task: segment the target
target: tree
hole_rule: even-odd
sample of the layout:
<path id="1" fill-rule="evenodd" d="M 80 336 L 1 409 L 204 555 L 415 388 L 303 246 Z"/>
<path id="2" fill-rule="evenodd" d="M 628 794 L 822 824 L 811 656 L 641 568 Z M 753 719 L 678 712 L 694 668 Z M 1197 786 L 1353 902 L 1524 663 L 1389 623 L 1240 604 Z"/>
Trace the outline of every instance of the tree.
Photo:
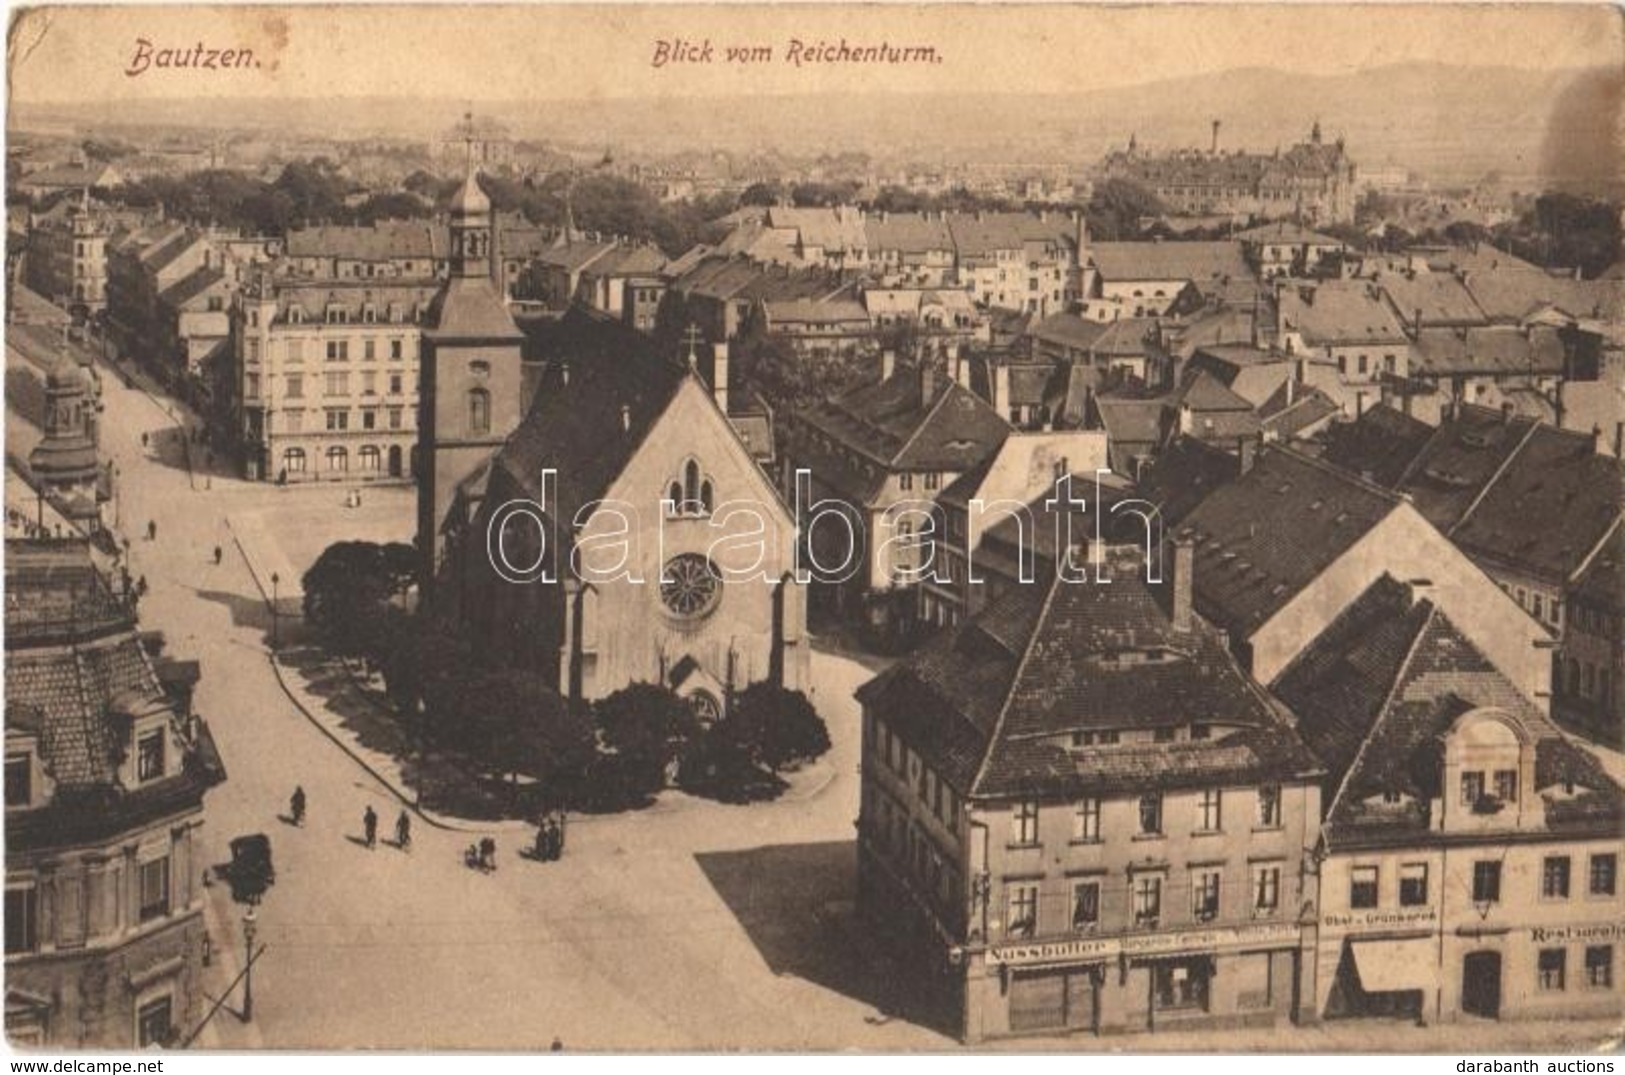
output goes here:
<path id="1" fill-rule="evenodd" d="M 777 181 L 755 182 L 741 193 L 739 200 L 741 206 L 760 206 L 769 207 L 777 205 L 784 193 L 781 186 Z"/>
<path id="2" fill-rule="evenodd" d="M 591 724 L 580 714 L 570 712 L 565 701 L 532 670 L 505 668 L 476 672 L 463 683 L 453 702 L 455 725 L 450 727 L 456 747 L 513 783 L 522 771 L 546 783 L 551 795 L 554 783 L 575 787 L 595 756 Z"/>
<path id="3" fill-rule="evenodd" d="M 1091 235 L 1109 241 L 1135 238 L 1139 233 L 1139 222 L 1142 218 L 1158 216 L 1166 211 L 1162 202 L 1146 187 L 1131 180 L 1112 177 L 1095 186 L 1086 210 Z"/>
<path id="4" fill-rule="evenodd" d="M 831 744 L 825 723 L 805 695 L 763 680 L 751 685 L 737 695 L 719 729 L 757 764 L 776 774 L 784 765 L 816 759 L 829 750 Z"/>
<path id="5" fill-rule="evenodd" d="M 349 655 L 370 655 L 376 652 L 390 600 L 410 587 L 416 558 L 411 547 L 403 544 L 384 545 L 370 542 L 346 541 L 329 546 L 302 578 L 304 615 L 308 623 L 317 628 L 336 651 Z"/>
<path id="6" fill-rule="evenodd" d="M 593 708 L 593 719 L 604 746 L 615 755 L 628 783 L 628 790 L 638 794 L 649 794 L 663 786 L 666 769 L 687 741 L 698 733 L 698 721 L 689 705 L 667 688 L 653 683 L 634 683 L 600 700 Z"/>

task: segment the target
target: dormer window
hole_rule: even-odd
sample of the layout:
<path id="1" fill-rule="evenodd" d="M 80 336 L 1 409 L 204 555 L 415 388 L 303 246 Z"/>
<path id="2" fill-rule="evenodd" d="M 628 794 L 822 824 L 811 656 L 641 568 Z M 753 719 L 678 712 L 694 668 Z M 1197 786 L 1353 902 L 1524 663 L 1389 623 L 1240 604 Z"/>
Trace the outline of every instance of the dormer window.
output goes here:
<path id="1" fill-rule="evenodd" d="M 137 765 L 137 780 L 143 783 L 160 778 L 164 775 L 165 763 L 165 731 L 161 726 L 138 735 L 136 747 Z"/>
<path id="2" fill-rule="evenodd" d="M 287 311 L 287 319 L 290 324 L 302 324 L 303 320 L 303 311 L 301 307 L 296 305 L 291 305 Z"/>
<path id="3" fill-rule="evenodd" d="M 25 753 L 6 756 L 4 777 L 5 789 L 5 807 L 10 808 L 26 807 L 32 804 L 33 792 L 33 774 L 32 755 Z"/>

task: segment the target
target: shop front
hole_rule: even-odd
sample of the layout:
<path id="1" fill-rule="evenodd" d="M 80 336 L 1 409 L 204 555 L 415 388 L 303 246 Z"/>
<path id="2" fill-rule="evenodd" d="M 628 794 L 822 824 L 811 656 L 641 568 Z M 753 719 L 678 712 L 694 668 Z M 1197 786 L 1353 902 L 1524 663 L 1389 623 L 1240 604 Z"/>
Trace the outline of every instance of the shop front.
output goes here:
<path id="1" fill-rule="evenodd" d="M 1300 927 L 1294 923 L 1263 923 L 1237 926 L 993 946 L 971 956 L 967 963 L 966 999 L 968 1040 L 1018 1035 L 1152 1032 L 1176 1027 L 1189 1029 L 1271 1025 L 1294 1012 L 1300 969 Z"/>

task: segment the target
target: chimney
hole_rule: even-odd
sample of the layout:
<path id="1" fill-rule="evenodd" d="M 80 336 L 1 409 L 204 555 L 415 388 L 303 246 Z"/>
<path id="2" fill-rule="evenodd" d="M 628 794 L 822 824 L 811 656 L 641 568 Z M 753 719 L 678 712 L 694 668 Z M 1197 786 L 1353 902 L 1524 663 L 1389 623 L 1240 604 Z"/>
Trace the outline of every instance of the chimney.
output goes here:
<path id="1" fill-rule="evenodd" d="M 1215 119 L 1211 123 L 1212 131 L 1212 137 L 1210 151 L 1212 154 L 1216 155 L 1218 151 L 1218 143 L 1221 120 Z"/>
<path id="2" fill-rule="evenodd" d="M 1423 310 L 1419 307 L 1415 309 L 1413 326 L 1415 334 L 1419 336 L 1422 330 L 1423 314 Z"/>
<path id="3" fill-rule="evenodd" d="M 1613 445 L 1614 445 L 1614 455 L 1616 459 L 1625 458 L 1625 421 L 1616 422 Z"/>
<path id="4" fill-rule="evenodd" d="M 929 407 L 936 395 L 936 371 L 935 362 L 929 358 L 922 358 L 920 362 L 919 373 L 921 404 L 922 408 Z"/>
<path id="5" fill-rule="evenodd" d="M 1240 474 L 1245 475 L 1250 472 L 1254 465 L 1257 447 L 1257 439 L 1250 437 L 1242 437 L 1238 443 L 1238 453 L 1240 464 Z"/>
<path id="6" fill-rule="evenodd" d="M 1290 372 L 1285 382 L 1285 403 L 1290 408 L 1295 402 L 1295 378 Z"/>
<path id="7" fill-rule="evenodd" d="M 562 385 L 566 387 L 570 384 L 570 364 L 567 362 L 561 365 L 560 375 Z"/>
<path id="8" fill-rule="evenodd" d="M 1602 431 L 1600 425 L 1594 424 L 1591 431 L 1590 446 L 1591 454 L 1596 455 L 1599 449 Z"/>
<path id="9" fill-rule="evenodd" d="M 712 385 L 713 394 L 717 404 L 725 415 L 729 411 L 729 366 L 728 343 L 722 342 L 714 345 Z"/>
<path id="10" fill-rule="evenodd" d="M 631 423 L 630 406 L 623 403 L 620 407 L 620 415 L 622 432 L 626 432 L 630 430 Z"/>
<path id="11" fill-rule="evenodd" d="M 1501 406 L 1501 417 L 1503 425 L 1510 425 L 1513 414 L 1513 404 L 1509 402 L 1504 402 Z"/>
<path id="12" fill-rule="evenodd" d="M 1565 399 L 1566 378 L 1560 377 L 1556 386 L 1554 404 L 1555 418 L 1554 425 L 1559 429 L 1563 428 L 1566 410 Z"/>
<path id="13" fill-rule="evenodd" d="M 968 390 L 971 388 L 971 367 L 969 358 L 961 352 L 959 344 L 955 342 L 950 349 L 950 360 L 953 365 L 954 379 L 962 387 Z"/>
<path id="14" fill-rule="evenodd" d="M 1181 536 L 1174 542 L 1174 562 L 1172 576 L 1171 624 L 1176 631 L 1189 632 L 1193 625 L 1192 596 L 1194 561 L 1194 546 L 1190 538 Z"/>

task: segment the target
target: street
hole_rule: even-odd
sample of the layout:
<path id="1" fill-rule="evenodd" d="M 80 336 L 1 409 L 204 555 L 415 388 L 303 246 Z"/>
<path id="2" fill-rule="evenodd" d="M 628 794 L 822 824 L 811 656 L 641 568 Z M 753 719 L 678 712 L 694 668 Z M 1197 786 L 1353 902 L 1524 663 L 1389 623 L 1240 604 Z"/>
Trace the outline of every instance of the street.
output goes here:
<path id="1" fill-rule="evenodd" d="M 518 836 L 498 833 L 498 870 L 486 876 L 463 866 L 462 851 L 479 833 L 440 830 L 415 817 L 411 852 L 361 846 L 361 815 L 371 804 L 388 839 L 402 804 L 287 700 L 267 661 L 270 613 L 226 523 L 260 514 L 333 520 L 325 535 L 301 525 L 299 546 L 280 553 L 294 579 L 329 540 L 388 537 L 379 521 L 393 512 L 410 540 L 410 489 L 367 489 L 364 534 L 352 532 L 360 517 L 342 510 L 343 486 L 281 489 L 216 473 L 189 478 L 170 417 L 150 396 L 106 376 L 102 448 L 120 469 L 123 528 L 132 538 L 132 572 L 149 580 L 141 625 L 164 631 L 171 652 L 203 662 L 195 708 L 211 723 L 229 778 L 208 800 L 207 862 L 222 862 L 231 837 L 264 831 L 273 841 L 278 878 L 258 912 L 258 936 L 265 949 L 254 970 L 254 1022 L 248 1026 L 223 1009 L 200 1041 L 225 1047 L 548 1048 L 556 1038 L 568 1049 L 750 1047 L 790 1049 L 943 1047 L 949 1041 L 932 1031 L 881 1016 L 877 969 L 855 965 L 853 946 L 824 910 L 851 900 L 858 722 L 850 691 L 869 674 L 841 657 L 817 656 L 817 702 L 831 724 L 833 779 L 811 798 L 742 807 L 696 801 L 603 819 L 572 820 L 564 861 L 546 865 L 519 858 Z M 236 957 L 215 960 L 223 984 L 241 963 L 241 911 L 220 883 L 210 889 L 216 949 L 236 949 Z M 303 829 L 278 820 L 296 783 L 310 801 Z M 156 523 L 157 540 L 144 540 L 147 520 Z M 222 565 L 212 563 L 216 544 L 227 550 Z"/>

